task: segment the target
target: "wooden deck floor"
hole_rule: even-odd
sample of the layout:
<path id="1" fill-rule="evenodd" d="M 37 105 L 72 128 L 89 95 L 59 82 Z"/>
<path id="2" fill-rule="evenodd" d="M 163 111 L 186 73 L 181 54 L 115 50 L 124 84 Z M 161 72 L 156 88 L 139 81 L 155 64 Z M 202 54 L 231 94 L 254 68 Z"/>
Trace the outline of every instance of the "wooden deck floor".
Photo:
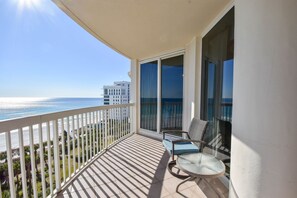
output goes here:
<path id="1" fill-rule="evenodd" d="M 169 155 L 164 150 L 160 141 L 139 135 L 132 135 L 110 149 L 99 157 L 76 177 L 63 191 L 58 194 L 58 197 L 84 197 L 88 198 L 99 197 L 150 197 L 154 198 L 163 197 L 193 197 L 197 198 L 204 197 L 216 197 L 218 196 L 202 182 L 198 185 L 194 182 L 187 182 L 181 186 L 178 193 L 175 192 L 175 188 L 182 180 L 173 177 L 166 169 L 169 159 Z M 217 179 L 211 181 L 213 186 L 222 193 L 223 197 L 227 197 L 228 191 L 222 183 Z"/>

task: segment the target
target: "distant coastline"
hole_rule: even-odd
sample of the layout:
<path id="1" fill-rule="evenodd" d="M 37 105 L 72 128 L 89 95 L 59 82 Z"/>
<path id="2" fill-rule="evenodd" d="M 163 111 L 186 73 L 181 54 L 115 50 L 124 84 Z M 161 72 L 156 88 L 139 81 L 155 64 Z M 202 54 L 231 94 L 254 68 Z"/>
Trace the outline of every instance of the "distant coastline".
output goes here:
<path id="1" fill-rule="evenodd" d="M 18 118 L 26 117 L 30 116 L 56 112 L 69 110 L 103 105 L 103 98 L 25 98 L 11 97 L 7 98 L 3 97 L 0 97 L 0 122 L 4 120 Z M 11 133 L 12 149 L 15 149 L 19 147 L 18 133 L 16 131 Z M 0 134 L 0 152 L 6 151 L 5 136 L 4 134 Z M 24 129 L 24 145 L 29 145 L 29 140 L 28 129 Z M 34 143 L 38 142 L 39 135 L 38 134 L 38 130 L 33 128 Z M 46 136 L 44 136 L 44 140 L 46 140 Z"/>
<path id="2" fill-rule="evenodd" d="M 24 117 L 36 115 L 56 112 L 75 109 L 90 107 L 95 106 L 99 106 L 103 105 L 103 98 L 64 98 L 42 98 L 10 97 L 0 97 L 0 121 L 11 119 Z"/>

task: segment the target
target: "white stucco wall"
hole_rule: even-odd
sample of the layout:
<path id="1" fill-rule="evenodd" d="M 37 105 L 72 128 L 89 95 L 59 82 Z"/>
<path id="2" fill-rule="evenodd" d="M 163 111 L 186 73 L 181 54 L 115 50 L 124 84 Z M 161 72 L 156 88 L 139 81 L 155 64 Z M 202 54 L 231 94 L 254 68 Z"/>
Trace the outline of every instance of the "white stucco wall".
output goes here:
<path id="1" fill-rule="evenodd" d="M 200 117 L 200 104 L 201 82 L 201 37 L 194 37 L 191 42 L 187 44 L 185 48 L 184 63 L 184 103 L 183 110 L 184 108 L 183 117 L 183 129 L 188 130 L 191 121 L 193 117 Z"/>
<path id="2" fill-rule="evenodd" d="M 234 86 L 233 129 L 231 161 L 231 179 L 233 187 L 240 198 L 261 197 L 297 197 L 297 94 L 297 0 L 291 0 L 235 0 L 235 54 L 234 77 Z M 229 197 L 236 197 L 232 192 Z"/>
<path id="3" fill-rule="evenodd" d="M 132 112 L 131 111 L 132 115 L 133 121 L 132 131 L 136 131 L 138 134 L 139 125 L 138 127 L 139 120 L 138 111 L 139 113 L 138 107 L 139 109 L 139 104 L 138 89 L 139 91 L 138 84 L 138 61 L 134 59 L 135 60 L 131 60 L 130 73 L 131 82 L 130 87 L 130 103 L 135 103 L 135 105 Z"/>
<path id="4" fill-rule="evenodd" d="M 196 73 L 197 55 L 197 42 L 196 37 L 192 39 L 192 41 L 186 46 L 185 50 L 184 61 L 184 80 L 183 89 L 184 93 L 183 112 L 183 130 L 188 130 L 191 119 L 194 117 L 196 104 L 195 103 L 195 90 L 196 92 L 195 85 L 196 78 L 195 71 Z"/>

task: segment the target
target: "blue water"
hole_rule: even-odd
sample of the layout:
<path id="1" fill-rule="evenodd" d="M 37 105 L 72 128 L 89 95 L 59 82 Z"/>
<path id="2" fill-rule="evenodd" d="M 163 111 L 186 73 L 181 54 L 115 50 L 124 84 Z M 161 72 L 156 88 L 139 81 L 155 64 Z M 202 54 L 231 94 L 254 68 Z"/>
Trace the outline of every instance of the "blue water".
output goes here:
<path id="1" fill-rule="evenodd" d="M 9 119 L 18 118 L 55 112 L 69 110 L 82 108 L 95 106 L 99 106 L 103 105 L 103 98 L 24 98 L 14 97 L 12 98 L 0 97 L 0 121 Z"/>
<path id="2" fill-rule="evenodd" d="M 103 98 L 21 98 L 17 97 L 13 98 L 0 97 L 0 121 L 4 120 L 24 117 L 43 114 L 51 113 L 61 111 L 83 108 L 95 106 L 99 106 L 103 105 Z M 16 130 L 11 131 L 11 148 L 14 149 L 19 147 L 19 138 L 18 134 Z M 5 137 L 4 133 L 0 133 L 0 152 L 6 151 L 6 144 Z M 23 142 L 25 146 L 29 144 L 29 133 L 28 128 L 23 128 Z M 35 145 L 39 142 L 39 134 L 37 128 L 33 128 L 33 139 Z M 43 137 L 43 141 L 47 141 L 47 137 L 44 133 Z M 53 138 L 53 134 L 51 134 L 51 139 Z"/>

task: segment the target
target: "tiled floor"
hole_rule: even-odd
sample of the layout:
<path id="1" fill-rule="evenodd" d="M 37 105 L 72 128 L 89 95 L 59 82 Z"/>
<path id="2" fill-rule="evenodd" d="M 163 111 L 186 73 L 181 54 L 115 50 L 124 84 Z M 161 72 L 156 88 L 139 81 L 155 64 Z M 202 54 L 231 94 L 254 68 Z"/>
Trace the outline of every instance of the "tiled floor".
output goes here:
<path id="1" fill-rule="evenodd" d="M 87 168 L 58 195 L 58 197 L 84 197 L 88 198 L 95 197 L 149 197 L 155 198 L 162 197 L 217 197 L 217 195 L 202 182 L 198 185 L 194 182 L 187 182 L 179 187 L 179 193 L 175 193 L 175 188 L 182 180 L 175 178 L 167 171 L 166 167 L 169 160 L 169 155 L 164 150 L 160 141 L 139 135 L 133 135 L 113 147 L 97 159 Z M 227 197 L 228 191 L 220 181 L 217 179 L 211 181 L 212 185 L 221 192 L 223 197 Z"/>

